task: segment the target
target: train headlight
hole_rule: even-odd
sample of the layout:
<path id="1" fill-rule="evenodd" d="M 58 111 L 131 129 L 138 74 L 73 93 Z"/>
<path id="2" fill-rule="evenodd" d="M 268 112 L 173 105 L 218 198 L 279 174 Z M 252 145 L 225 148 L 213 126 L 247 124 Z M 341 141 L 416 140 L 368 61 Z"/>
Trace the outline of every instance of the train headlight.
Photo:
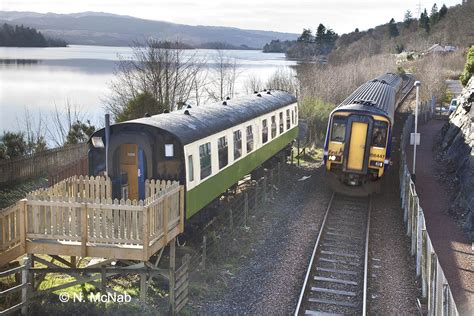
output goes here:
<path id="1" fill-rule="evenodd" d="M 331 161 L 335 161 L 336 160 L 336 156 L 334 155 L 330 155 L 328 159 Z"/>
<path id="2" fill-rule="evenodd" d="M 333 155 L 329 155 L 328 158 L 329 161 L 333 161 L 340 162 L 342 160 L 342 156 Z"/>
<path id="3" fill-rule="evenodd" d="M 372 166 L 379 167 L 379 168 L 383 167 L 383 162 L 377 161 L 371 161 L 370 164 Z"/>

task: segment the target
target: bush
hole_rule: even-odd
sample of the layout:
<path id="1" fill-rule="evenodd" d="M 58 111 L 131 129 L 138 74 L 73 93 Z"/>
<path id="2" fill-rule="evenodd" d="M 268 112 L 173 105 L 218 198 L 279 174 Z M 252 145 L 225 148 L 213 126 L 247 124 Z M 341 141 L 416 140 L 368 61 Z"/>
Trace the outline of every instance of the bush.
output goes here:
<path id="1" fill-rule="evenodd" d="M 464 68 L 464 70 L 460 77 L 461 82 L 465 87 L 472 76 L 474 73 L 474 45 L 472 46 L 471 46 L 467 53 L 466 62 Z"/>
<path id="2" fill-rule="evenodd" d="M 330 103 L 326 103 L 316 98 L 308 97 L 303 99 L 299 103 L 299 114 L 301 118 L 308 120 L 308 138 L 309 142 L 317 145 L 323 143 L 325 136 L 330 112 L 334 109 L 335 105 Z"/>

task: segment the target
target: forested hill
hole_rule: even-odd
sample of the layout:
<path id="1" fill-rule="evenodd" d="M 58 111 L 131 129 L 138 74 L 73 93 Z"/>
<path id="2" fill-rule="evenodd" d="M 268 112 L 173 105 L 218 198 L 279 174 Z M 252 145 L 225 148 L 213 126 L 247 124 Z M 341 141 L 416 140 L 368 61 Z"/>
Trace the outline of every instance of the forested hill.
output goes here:
<path id="1" fill-rule="evenodd" d="M 439 6 L 435 4 L 432 8 L 424 9 L 419 16 L 415 17 L 413 13 L 407 10 L 402 21 L 397 21 L 393 18 L 385 24 L 377 26 L 368 30 L 361 31 L 357 28 L 352 32 L 339 36 L 321 24 L 314 31 L 310 29 L 304 29 L 298 40 L 291 41 L 275 40 L 268 43 L 264 46 L 264 52 L 284 52 L 289 58 L 308 59 L 316 59 L 322 56 L 329 56 L 329 63 L 340 63 L 380 54 L 397 53 L 414 51 L 423 52 L 433 45 L 468 47 L 474 43 L 474 0 L 469 1 L 452 7 L 447 7 L 443 4 Z"/>
<path id="2" fill-rule="evenodd" d="M 23 25 L 18 26 L 18 25 L 13 26 L 9 24 L 5 23 L 0 27 L 0 46 L 5 47 L 47 47 L 51 46 L 58 47 L 64 47 L 68 45 L 65 41 L 57 39 L 53 39 L 44 37 L 42 33 L 33 28 L 23 26 Z"/>

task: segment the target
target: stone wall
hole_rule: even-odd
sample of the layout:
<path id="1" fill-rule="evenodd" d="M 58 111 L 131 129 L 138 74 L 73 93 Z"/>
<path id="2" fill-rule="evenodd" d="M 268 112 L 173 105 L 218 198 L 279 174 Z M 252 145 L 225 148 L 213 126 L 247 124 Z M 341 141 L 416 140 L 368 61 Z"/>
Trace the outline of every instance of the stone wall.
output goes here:
<path id="1" fill-rule="evenodd" d="M 458 98 L 458 109 L 450 115 L 449 121 L 443 129 L 441 136 L 441 156 L 444 161 L 444 165 L 447 167 L 446 171 L 453 176 L 458 194 L 453 202 L 452 208 L 460 209 L 464 216 L 463 221 L 463 226 L 467 232 L 470 239 L 474 242 L 474 150 L 471 149 L 474 147 L 474 109 L 472 109 L 474 102 L 474 77 L 472 77 Z"/>

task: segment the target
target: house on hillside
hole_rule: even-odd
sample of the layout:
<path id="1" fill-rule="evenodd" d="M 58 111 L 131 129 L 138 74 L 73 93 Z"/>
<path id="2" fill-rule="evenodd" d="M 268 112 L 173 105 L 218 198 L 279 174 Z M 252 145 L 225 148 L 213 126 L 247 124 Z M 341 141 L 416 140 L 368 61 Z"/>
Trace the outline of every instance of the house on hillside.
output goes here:
<path id="1" fill-rule="evenodd" d="M 457 47 L 448 45 L 444 46 L 443 46 L 439 44 L 434 44 L 425 51 L 424 50 L 423 55 L 438 53 L 444 53 L 453 52 L 457 50 Z"/>

